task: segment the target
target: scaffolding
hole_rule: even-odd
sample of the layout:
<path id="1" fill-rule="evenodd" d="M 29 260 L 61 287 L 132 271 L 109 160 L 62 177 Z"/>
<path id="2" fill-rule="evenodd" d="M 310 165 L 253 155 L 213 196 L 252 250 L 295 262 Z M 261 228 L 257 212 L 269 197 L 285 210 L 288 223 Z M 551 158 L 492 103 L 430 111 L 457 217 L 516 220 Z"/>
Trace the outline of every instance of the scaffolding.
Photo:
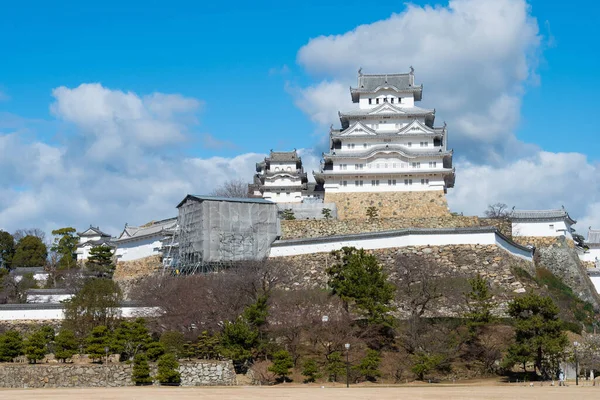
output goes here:
<path id="1" fill-rule="evenodd" d="M 276 204 L 262 199 L 243 199 L 188 195 L 178 206 L 179 213 L 177 233 L 173 236 L 171 245 L 167 248 L 167 265 L 162 264 L 176 274 L 187 274 L 220 270 L 240 261 L 259 260 L 267 257 L 272 243 L 280 236 L 280 228 Z M 176 250 L 177 256 L 173 256 Z"/>

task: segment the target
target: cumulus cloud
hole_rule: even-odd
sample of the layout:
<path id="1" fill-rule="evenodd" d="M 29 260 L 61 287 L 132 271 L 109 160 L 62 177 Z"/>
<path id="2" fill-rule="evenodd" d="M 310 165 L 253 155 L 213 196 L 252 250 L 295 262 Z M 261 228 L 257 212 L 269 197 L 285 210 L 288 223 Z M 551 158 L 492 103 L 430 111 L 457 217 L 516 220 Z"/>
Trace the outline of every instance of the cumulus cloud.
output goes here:
<path id="1" fill-rule="evenodd" d="M 20 131 L 0 132 L 0 170 L 0 229 L 12 231 L 20 228 L 39 227 L 48 232 L 62 226 L 74 226 L 81 230 L 88 224 L 94 224 L 111 233 L 117 234 L 125 222 L 136 224 L 176 215 L 175 205 L 188 193 L 207 193 L 227 179 L 238 178 L 250 181 L 255 162 L 266 155 L 250 153 L 231 158 L 213 157 L 206 159 L 182 156 L 186 141 L 193 135 L 202 101 L 173 94 L 155 93 L 142 97 L 135 93 L 109 89 L 99 84 L 83 84 L 75 88 L 59 87 L 53 91 L 54 101 L 49 109 L 69 133 L 60 143 L 48 144 L 34 140 Z"/>
<path id="2" fill-rule="evenodd" d="M 340 123 L 336 111 L 352 108 L 348 87 L 356 85 L 357 69 L 362 66 L 364 73 L 392 73 L 408 71 L 410 65 L 414 66 L 417 83 L 424 83 L 422 107 L 436 108 L 437 125 L 447 120 L 449 131 L 449 145 L 455 149 L 455 163 L 457 170 L 456 188 L 450 190 L 448 198 L 452 209 L 469 215 L 482 214 L 488 204 L 501 201 L 519 208 L 555 208 L 564 205 L 582 224 L 600 225 L 600 197 L 599 168 L 587 160 L 583 154 L 544 152 L 537 144 L 523 143 L 514 134 L 519 123 L 523 96 L 528 86 L 540 83 L 536 70 L 545 42 L 539 32 L 538 24 L 525 0 L 452 0 L 445 6 L 427 6 L 407 5 L 405 10 L 380 21 L 359 26 L 345 33 L 313 38 L 297 52 L 297 61 L 317 82 L 305 87 L 287 87 L 297 106 L 316 124 L 325 137 L 328 125 Z"/>

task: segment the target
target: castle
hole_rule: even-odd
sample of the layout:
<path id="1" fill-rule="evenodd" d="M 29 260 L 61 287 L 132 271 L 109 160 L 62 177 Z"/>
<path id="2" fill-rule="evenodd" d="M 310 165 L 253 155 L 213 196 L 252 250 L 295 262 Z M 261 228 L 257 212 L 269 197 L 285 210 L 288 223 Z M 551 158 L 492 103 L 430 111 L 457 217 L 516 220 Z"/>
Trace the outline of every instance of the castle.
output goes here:
<path id="1" fill-rule="evenodd" d="M 358 218 L 366 205 L 377 206 L 381 217 L 407 216 L 441 216 L 449 214 L 445 197 L 446 189 L 454 187 L 455 173 L 452 163 L 453 151 L 447 148 L 448 133 L 446 125 L 435 127 L 435 110 L 418 107 L 414 104 L 422 99 L 423 85 L 415 85 L 413 68 L 407 74 L 364 74 L 359 70 L 357 87 L 350 88 L 351 99 L 359 108 L 339 113 L 341 129 L 331 127 L 329 135 L 329 151 L 323 154 L 320 170 L 312 172 L 316 182 L 311 186 L 302 167 L 302 162 L 295 152 L 274 152 L 258 165 L 254 183 L 249 186 L 249 193 L 279 203 L 291 203 L 317 200 L 336 204 L 339 219 Z"/>

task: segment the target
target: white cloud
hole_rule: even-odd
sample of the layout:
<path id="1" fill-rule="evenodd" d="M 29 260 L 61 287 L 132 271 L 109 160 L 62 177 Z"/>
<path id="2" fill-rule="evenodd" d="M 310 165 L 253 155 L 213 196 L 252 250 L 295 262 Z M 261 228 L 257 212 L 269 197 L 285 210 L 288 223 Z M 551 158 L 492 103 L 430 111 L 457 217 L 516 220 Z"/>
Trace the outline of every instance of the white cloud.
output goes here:
<path id="1" fill-rule="evenodd" d="M 61 120 L 69 134 L 61 144 L 49 145 L 26 137 L 16 132 L 0 134 L 0 203 L 0 229 L 12 231 L 19 228 L 39 227 L 48 232 L 61 226 L 73 226 L 81 230 L 90 223 L 116 235 L 126 222 L 136 224 L 176 215 L 175 205 L 188 193 L 207 193 L 227 179 L 241 178 L 250 182 L 256 161 L 264 158 L 264 154 L 243 154 L 232 158 L 214 157 L 206 159 L 181 156 L 183 146 L 197 123 L 197 113 L 202 105 L 201 101 L 177 95 L 157 93 L 142 97 L 134 93 L 108 89 L 98 84 L 83 84 L 75 88 L 60 87 L 53 91 L 55 100 L 51 107 L 51 113 Z"/>
<path id="2" fill-rule="evenodd" d="M 600 201 L 600 182 L 598 178 L 600 170 L 598 166 L 590 164 L 584 155 L 577 153 L 553 153 L 541 151 L 531 157 L 524 158 L 499 167 L 488 165 L 477 165 L 467 162 L 458 162 L 456 188 L 449 191 L 448 199 L 452 209 L 470 214 L 479 214 L 491 203 L 502 202 L 520 209 L 553 208 L 568 207 L 572 213 L 582 215 L 586 210 L 588 202 Z"/>

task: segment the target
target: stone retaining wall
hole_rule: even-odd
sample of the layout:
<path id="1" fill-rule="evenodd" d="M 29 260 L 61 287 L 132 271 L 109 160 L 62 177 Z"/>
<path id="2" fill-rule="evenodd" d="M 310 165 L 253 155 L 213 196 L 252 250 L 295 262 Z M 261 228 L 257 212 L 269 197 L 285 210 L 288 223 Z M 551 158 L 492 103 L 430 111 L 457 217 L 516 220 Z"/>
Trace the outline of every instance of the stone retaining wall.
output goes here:
<path id="1" fill-rule="evenodd" d="M 408 218 L 429 217 L 441 217 L 450 215 L 447 203 L 446 197 L 443 191 L 393 192 L 344 193 L 325 193 L 325 203 L 333 203 L 337 204 L 338 219 L 367 219 L 366 212 L 367 208 L 372 206 L 376 207 L 381 218 L 391 218 L 404 217 Z"/>
<path id="2" fill-rule="evenodd" d="M 447 304 L 439 306 L 436 312 L 429 316 L 451 316 L 460 311 L 464 301 L 462 294 L 464 290 L 468 291 L 468 285 L 465 287 L 466 278 L 479 274 L 488 280 L 496 294 L 494 299 L 498 310 L 504 310 L 508 301 L 515 296 L 532 288 L 528 282 L 521 282 L 513 273 L 515 266 L 535 275 L 533 263 L 510 255 L 503 250 L 494 245 L 449 245 L 447 246 L 419 246 L 372 250 L 368 250 L 367 253 L 374 254 L 389 273 L 393 273 L 395 259 L 400 255 L 414 256 L 413 260 L 420 260 L 432 263 L 436 278 L 445 279 L 441 285 L 443 292 L 458 291 L 458 295 L 460 304 Z M 316 253 L 280 258 L 284 263 L 290 266 L 293 275 L 291 288 L 325 288 L 327 284 L 326 269 L 337 261 L 330 253 Z M 452 287 L 456 279 L 462 279 L 463 284 L 460 288 Z"/>
<path id="3" fill-rule="evenodd" d="M 414 218 L 378 218 L 371 221 L 363 220 L 303 220 L 281 221 L 282 239 L 312 238 L 329 236 L 393 230 L 408 228 L 456 228 L 480 226 L 480 221 L 478 217 L 473 217 L 453 216 L 449 215 L 444 217 Z"/>
<path id="4" fill-rule="evenodd" d="M 35 365 L 6 363 L 8 364 L 0 364 L 0 387 L 11 388 L 80 387 L 112 387 L 131 386 L 135 385 L 131 380 L 132 365 L 120 363 L 116 364 L 93 364 L 81 365 L 73 364 L 45 365 L 41 364 Z M 208 361 L 206 362 L 181 362 L 179 369 L 181 376 L 181 386 L 226 385 L 237 385 L 235 372 L 231 362 L 219 361 Z M 151 375 L 156 376 L 156 365 L 151 364 Z"/>

